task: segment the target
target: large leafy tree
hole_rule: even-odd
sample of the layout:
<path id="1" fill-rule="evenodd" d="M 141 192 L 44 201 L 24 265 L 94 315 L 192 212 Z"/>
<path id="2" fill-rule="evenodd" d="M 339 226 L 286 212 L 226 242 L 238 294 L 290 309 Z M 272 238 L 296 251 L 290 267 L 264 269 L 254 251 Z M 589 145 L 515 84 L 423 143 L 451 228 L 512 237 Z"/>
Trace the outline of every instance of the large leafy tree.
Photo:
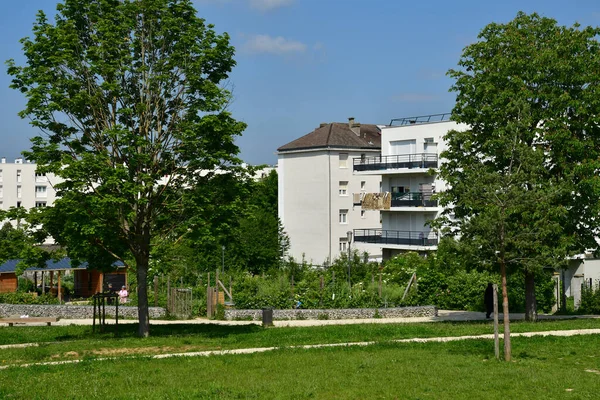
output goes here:
<path id="1" fill-rule="evenodd" d="M 13 76 L 12 87 L 24 93 L 28 102 L 20 116 L 29 118 L 42 133 L 33 139 L 32 149 L 25 156 L 37 162 L 41 171 L 54 173 L 65 181 L 56 186 L 60 198 L 48 212 L 47 229 L 75 258 L 88 260 L 92 266 L 105 266 L 118 258 L 136 269 L 139 303 L 139 335 L 149 335 L 149 322 L 147 296 L 147 273 L 153 239 L 168 235 L 181 226 L 184 205 L 200 185 L 215 176 L 198 171 L 226 170 L 239 163 L 234 137 L 242 132 L 246 125 L 234 120 L 226 110 L 231 95 L 222 85 L 235 63 L 227 34 L 218 34 L 198 16 L 190 0 L 65 0 L 57 6 L 57 14 L 53 23 L 40 11 L 33 29 L 33 37 L 22 40 L 26 63 L 22 67 L 9 60 L 8 73 Z"/>
<path id="2" fill-rule="evenodd" d="M 278 217 L 277 203 L 278 199 L 278 178 L 276 170 L 272 170 L 269 174 L 251 183 L 250 188 L 250 194 L 246 201 L 244 214 L 233 233 L 233 239 L 236 244 L 231 253 L 233 261 L 239 266 L 253 273 L 260 273 L 283 266 L 282 262 L 289 247 L 289 239 Z"/>
<path id="3" fill-rule="evenodd" d="M 597 246 L 594 238 L 598 231 L 600 181 L 596 173 L 600 167 L 600 129 L 598 124 L 600 113 L 600 48 L 596 39 L 599 28 L 561 27 L 552 19 L 519 13 L 514 20 L 505 24 L 491 23 L 482 30 L 477 42 L 464 48 L 458 68 L 448 72 L 455 81 L 452 90 L 458 93 L 452 116 L 453 120 L 466 124 L 466 130 L 449 132 L 446 137 L 449 149 L 441 155 L 447 160 L 439 173 L 450 185 L 450 189 L 441 195 L 441 203 L 449 207 L 445 222 L 451 232 L 460 232 L 462 245 L 470 247 L 469 253 L 488 265 L 499 266 L 501 271 L 505 330 L 505 359 L 510 360 L 510 345 L 506 280 L 506 269 L 523 269 L 526 276 L 527 300 L 526 308 L 529 318 L 535 318 L 534 276 L 543 268 L 563 265 L 568 256 Z"/>

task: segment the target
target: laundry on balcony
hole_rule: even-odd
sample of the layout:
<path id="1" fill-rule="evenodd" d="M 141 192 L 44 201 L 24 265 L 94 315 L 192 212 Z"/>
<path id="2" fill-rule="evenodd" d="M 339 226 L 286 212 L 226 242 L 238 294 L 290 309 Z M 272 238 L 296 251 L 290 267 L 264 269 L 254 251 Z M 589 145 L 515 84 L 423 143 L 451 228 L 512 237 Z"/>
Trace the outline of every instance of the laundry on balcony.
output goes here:
<path id="1" fill-rule="evenodd" d="M 391 206 L 391 194 L 388 192 L 384 193 L 366 193 L 362 201 L 362 209 L 367 210 L 389 210 Z"/>

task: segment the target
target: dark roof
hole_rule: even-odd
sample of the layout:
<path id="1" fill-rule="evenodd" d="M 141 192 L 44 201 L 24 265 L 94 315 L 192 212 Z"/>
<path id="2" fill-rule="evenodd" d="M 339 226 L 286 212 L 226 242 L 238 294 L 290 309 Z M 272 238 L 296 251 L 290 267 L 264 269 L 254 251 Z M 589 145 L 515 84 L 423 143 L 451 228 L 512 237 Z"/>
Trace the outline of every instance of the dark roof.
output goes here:
<path id="1" fill-rule="evenodd" d="M 323 124 L 318 128 L 311 132 L 293 141 L 278 148 L 278 152 L 306 149 L 313 149 L 333 147 L 377 150 L 381 148 L 381 131 L 377 125 L 367 124 L 354 124 L 354 130 L 360 129 L 358 136 L 350 127 L 348 123 L 335 123 Z"/>
<path id="2" fill-rule="evenodd" d="M 70 258 L 66 257 L 57 261 L 51 260 L 46 260 L 46 267 L 42 268 L 38 267 L 31 267 L 26 269 L 26 271 L 47 271 L 70 270 L 79 270 L 88 268 L 88 262 L 83 262 L 72 267 Z M 15 272 L 16 267 L 20 260 L 16 259 L 12 259 L 14 260 L 9 260 L 4 263 L 0 265 L 0 273 L 8 273 Z M 115 261 L 111 266 L 118 267 L 122 267 L 125 265 L 120 261 Z"/>
<path id="3" fill-rule="evenodd" d="M 9 260 L 4 263 L 0 265 L 0 273 L 7 273 L 14 272 L 16 268 L 16 266 L 19 261 L 20 260 Z"/>

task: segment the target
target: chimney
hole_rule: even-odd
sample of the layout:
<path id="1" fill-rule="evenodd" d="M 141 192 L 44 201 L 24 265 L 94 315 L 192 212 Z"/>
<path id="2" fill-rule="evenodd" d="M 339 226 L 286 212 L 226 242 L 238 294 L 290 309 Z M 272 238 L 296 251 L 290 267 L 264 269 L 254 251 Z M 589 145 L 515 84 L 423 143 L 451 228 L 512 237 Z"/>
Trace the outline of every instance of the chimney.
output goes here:
<path id="1" fill-rule="evenodd" d="M 21 158 L 16 158 L 15 160 L 15 164 L 21 164 L 23 163 L 23 159 Z"/>
<path id="2" fill-rule="evenodd" d="M 355 119 L 354 117 L 350 117 L 348 119 L 349 123 L 349 127 L 359 138 L 360 136 L 360 123 L 354 123 Z"/>
<path id="3" fill-rule="evenodd" d="M 1 158 L 1 163 L 4 164 L 6 163 L 6 158 L 4 157 Z"/>

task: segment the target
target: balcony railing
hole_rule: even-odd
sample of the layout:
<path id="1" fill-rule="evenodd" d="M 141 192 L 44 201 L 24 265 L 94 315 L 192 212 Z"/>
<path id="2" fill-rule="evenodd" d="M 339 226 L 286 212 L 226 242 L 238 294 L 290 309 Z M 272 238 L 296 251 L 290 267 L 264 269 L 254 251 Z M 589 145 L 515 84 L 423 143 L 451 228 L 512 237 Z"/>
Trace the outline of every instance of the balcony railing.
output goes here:
<path id="1" fill-rule="evenodd" d="M 411 154 L 384 156 L 367 157 L 353 158 L 353 170 L 357 172 L 364 171 L 369 171 L 404 168 L 411 169 L 422 168 L 420 169 L 438 168 L 438 155 L 434 153 L 419 153 L 415 154 Z"/>
<path id="2" fill-rule="evenodd" d="M 430 231 L 401 231 L 377 229 L 354 229 L 354 240 L 357 242 L 378 244 L 401 245 L 424 246 L 437 246 L 438 242 L 438 236 L 436 232 Z"/>
<path id="3" fill-rule="evenodd" d="M 403 193 L 392 193 L 391 203 L 391 207 L 438 207 L 438 201 L 431 199 L 433 193 L 413 192 Z"/>
<path id="4" fill-rule="evenodd" d="M 444 113 L 442 114 L 435 114 L 419 116 L 392 119 L 389 125 L 392 126 L 401 126 L 419 124 L 437 122 L 450 121 L 451 113 Z"/>

